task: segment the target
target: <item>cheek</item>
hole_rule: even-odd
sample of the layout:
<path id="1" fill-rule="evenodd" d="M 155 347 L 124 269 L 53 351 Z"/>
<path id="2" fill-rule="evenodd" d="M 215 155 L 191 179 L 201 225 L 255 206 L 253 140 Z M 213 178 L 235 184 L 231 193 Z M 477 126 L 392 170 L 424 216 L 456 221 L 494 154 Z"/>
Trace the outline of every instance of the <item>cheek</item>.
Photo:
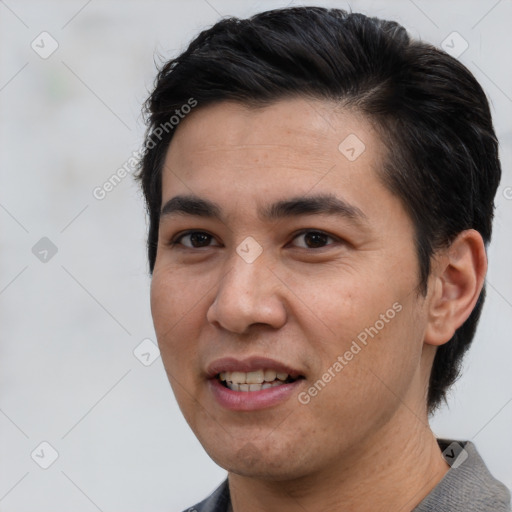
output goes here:
<path id="1" fill-rule="evenodd" d="M 174 272 L 168 268 L 164 270 L 155 267 L 151 284 L 151 291 L 150 295 L 152 316 L 159 347 L 165 367 L 168 373 L 178 374 L 185 366 L 190 368 L 190 362 L 195 352 L 194 340 L 198 338 L 194 330 L 198 324 L 197 317 L 203 304 L 200 291 L 194 288 L 193 283 L 189 281 L 185 282 L 179 278 L 179 272 Z"/>
<path id="2" fill-rule="evenodd" d="M 403 294 L 400 286 L 395 286 L 378 277 L 378 272 L 350 272 L 336 271 L 313 281 L 298 281 L 295 290 L 296 294 L 307 306 L 309 319 L 317 318 L 315 324 L 322 334 L 329 338 L 340 341 L 339 345 L 334 348 L 342 349 L 345 341 L 356 339 L 361 332 L 363 339 L 366 329 L 373 328 L 376 322 L 378 331 L 388 331 L 388 325 L 398 315 L 392 305 L 402 300 Z M 380 315 L 384 315 L 385 325 Z"/>
<path id="3" fill-rule="evenodd" d="M 151 285 L 150 301 L 152 317 L 159 343 L 163 341 L 163 334 L 170 329 L 182 312 L 179 308 L 184 307 L 176 299 L 176 294 L 175 285 L 170 278 L 169 280 L 165 273 L 160 271 L 155 267 L 153 274 Z"/>
<path id="4" fill-rule="evenodd" d="M 151 309 L 157 333 L 165 330 L 180 328 L 187 323 L 187 318 L 197 314 L 197 310 L 203 305 L 210 286 L 201 278 L 191 278 L 190 273 L 182 268 L 166 265 L 157 265 L 154 270 L 151 285 Z"/>
<path id="5" fill-rule="evenodd" d="M 412 266 L 411 273 L 403 264 L 403 275 L 391 280 L 386 272 L 369 272 L 365 275 L 359 273 L 339 275 L 343 277 L 316 282 L 315 287 L 320 285 L 321 293 L 310 294 L 309 308 L 321 321 L 303 323 L 302 328 L 308 332 L 310 338 L 319 340 L 316 349 L 322 361 L 318 370 L 323 373 L 333 366 L 339 355 L 346 360 L 334 386 L 352 395 L 354 399 L 367 401 L 391 393 L 379 379 L 383 380 L 395 392 L 401 394 L 419 365 L 422 343 L 422 317 L 419 313 L 417 297 L 411 290 L 411 283 L 414 283 Z M 301 292 L 306 293 L 306 286 Z"/>
<path id="6" fill-rule="evenodd" d="M 184 417 L 189 421 L 194 410 L 194 401 L 190 398 L 196 394 L 197 378 L 198 372 L 194 371 L 197 355 L 197 347 L 195 341 L 199 337 L 195 331 L 194 323 L 194 315 L 198 314 L 196 308 L 201 306 L 197 303 L 198 297 L 194 295 L 197 291 L 191 290 L 185 286 L 182 280 L 172 278 L 179 273 L 155 267 L 151 284 L 151 310 L 160 353 L 169 382 Z"/>
<path id="7" fill-rule="evenodd" d="M 339 321 L 339 331 L 345 330 L 346 334 L 333 338 L 328 350 L 324 345 L 323 363 L 320 373 L 312 379 L 310 391 L 318 396 L 311 399 L 309 412 L 314 424 L 330 424 L 333 432 L 340 428 L 353 433 L 368 434 L 368 430 L 378 429 L 387 422 L 401 404 L 410 401 L 407 397 L 411 387 L 415 381 L 421 355 L 421 341 L 418 335 L 418 327 L 411 315 L 411 304 L 400 304 L 403 308 L 398 312 L 394 311 L 386 317 L 388 323 L 380 319 L 381 308 L 372 304 L 372 316 L 365 308 L 365 319 Z M 386 316 L 387 307 L 381 311 Z M 320 380 L 324 382 L 329 381 L 324 387 Z M 316 393 L 315 386 L 321 390 Z"/>

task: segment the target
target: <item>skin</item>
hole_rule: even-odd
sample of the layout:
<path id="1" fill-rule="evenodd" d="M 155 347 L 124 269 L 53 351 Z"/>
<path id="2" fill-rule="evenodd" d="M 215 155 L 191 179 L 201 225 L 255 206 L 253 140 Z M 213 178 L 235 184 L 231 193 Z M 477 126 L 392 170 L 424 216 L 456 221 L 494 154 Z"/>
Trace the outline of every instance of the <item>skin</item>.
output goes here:
<path id="1" fill-rule="evenodd" d="M 193 194 L 214 201 L 222 208 L 222 221 L 187 215 L 164 215 L 161 219 L 157 254 L 151 289 L 151 305 L 155 328 L 165 368 L 183 415 L 211 458 L 227 471 L 234 512 L 298 510 L 411 511 L 449 470 L 428 424 L 426 397 L 429 373 L 437 346 L 448 341 L 473 310 L 486 272 L 485 250 L 480 235 L 473 230 L 463 231 L 450 247 L 435 254 L 426 297 L 417 292 L 419 269 L 413 238 L 413 224 L 398 198 L 385 189 L 377 174 L 387 151 L 369 120 L 357 113 L 337 109 L 329 102 L 293 98 L 256 110 L 231 101 L 196 109 L 177 128 L 166 157 L 163 172 L 162 204 L 178 194 Z M 217 358 L 266 356 L 288 364 L 306 376 L 289 399 L 270 408 L 246 412 L 225 410 L 214 399 L 206 378 L 206 366 Z M 312 214 L 266 222 L 256 215 L 257 208 L 285 198 L 331 193 L 363 211 L 366 221 L 361 224 L 329 214 Z M 301 404 L 296 395 L 309 389 L 350 347 L 358 334 L 374 324 L 397 302 L 402 308 L 307 405 Z M 355 134 L 367 147 L 355 161 L 349 161 L 337 148 L 349 134 Z M 249 264 L 235 250 L 250 235 L 262 246 L 262 254 Z M 311 239 L 296 232 L 306 227 L 329 235 L 319 247 L 310 245 Z M 177 237 L 190 228 L 211 235 L 197 248 L 190 237 Z"/>

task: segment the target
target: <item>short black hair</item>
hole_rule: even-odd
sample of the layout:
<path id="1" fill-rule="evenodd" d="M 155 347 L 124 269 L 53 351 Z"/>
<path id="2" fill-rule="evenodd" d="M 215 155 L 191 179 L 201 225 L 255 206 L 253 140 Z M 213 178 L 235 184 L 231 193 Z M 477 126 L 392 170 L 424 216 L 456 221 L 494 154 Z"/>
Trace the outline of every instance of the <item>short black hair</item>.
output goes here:
<path id="1" fill-rule="evenodd" d="M 150 273 L 155 264 L 162 197 L 162 167 L 174 130 L 169 118 L 193 102 L 199 108 L 226 100 L 238 101 L 247 106 L 262 107 L 286 98 L 299 97 L 333 101 L 364 115 L 373 122 L 389 150 L 379 175 L 384 185 L 400 199 L 414 223 L 416 248 L 419 260 L 418 293 L 426 294 L 432 256 L 437 249 L 448 246 L 461 231 L 472 228 L 480 233 L 487 248 L 491 237 L 494 200 L 501 176 L 497 141 L 486 96 L 471 72 L 455 58 L 427 43 L 412 39 L 399 23 L 335 9 L 316 7 L 293 7 L 262 12 L 247 19 L 227 17 L 200 33 L 180 55 L 162 65 L 144 109 L 147 131 L 138 174 L 146 201 L 149 218 L 148 251 Z M 449 342 L 438 347 L 430 376 L 427 403 L 429 414 L 446 398 L 447 389 L 459 376 L 462 357 L 473 339 L 485 297 L 484 286 L 473 311 Z"/>

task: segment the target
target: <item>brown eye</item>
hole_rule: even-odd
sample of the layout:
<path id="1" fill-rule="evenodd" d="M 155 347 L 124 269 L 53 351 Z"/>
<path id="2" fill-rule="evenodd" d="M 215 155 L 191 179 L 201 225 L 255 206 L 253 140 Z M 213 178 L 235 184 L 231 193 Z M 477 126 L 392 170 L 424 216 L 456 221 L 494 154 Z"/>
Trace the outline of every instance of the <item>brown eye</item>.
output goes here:
<path id="1" fill-rule="evenodd" d="M 298 245 L 302 248 L 311 249 L 320 248 L 328 245 L 329 240 L 334 240 L 334 238 L 321 231 L 313 231 L 309 230 L 298 234 L 295 238 L 295 240 L 302 238 L 304 241 L 304 245 Z"/>
<path id="2" fill-rule="evenodd" d="M 209 246 L 213 236 L 205 232 L 195 231 L 185 233 L 180 236 L 173 241 L 171 245 L 176 245 L 180 244 L 186 247 L 191 248 L 196 248 L 205 247 Z M 188 243 L 183 243 L 183 240 L 187 240 Z"/>

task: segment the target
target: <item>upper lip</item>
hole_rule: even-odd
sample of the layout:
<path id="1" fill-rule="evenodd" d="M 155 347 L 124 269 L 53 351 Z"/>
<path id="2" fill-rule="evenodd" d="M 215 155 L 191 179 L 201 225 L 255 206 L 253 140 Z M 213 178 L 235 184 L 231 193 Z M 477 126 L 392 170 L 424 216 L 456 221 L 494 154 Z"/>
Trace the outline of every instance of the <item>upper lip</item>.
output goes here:
<path id="1" fill-rule="evenodd" d="M 279 373 L 286 373 L 293 378 L 303 376 L 300 371 L 284 363 L 265 357 L 255 357 L 239 359 L 231 357 L 220 358 L 213 361 L 206 368 L 207 377 L 211 379 L 222 372 L 234 372 L 232 371 L 249 372 L 264 369 L 272 369 Z"/>

